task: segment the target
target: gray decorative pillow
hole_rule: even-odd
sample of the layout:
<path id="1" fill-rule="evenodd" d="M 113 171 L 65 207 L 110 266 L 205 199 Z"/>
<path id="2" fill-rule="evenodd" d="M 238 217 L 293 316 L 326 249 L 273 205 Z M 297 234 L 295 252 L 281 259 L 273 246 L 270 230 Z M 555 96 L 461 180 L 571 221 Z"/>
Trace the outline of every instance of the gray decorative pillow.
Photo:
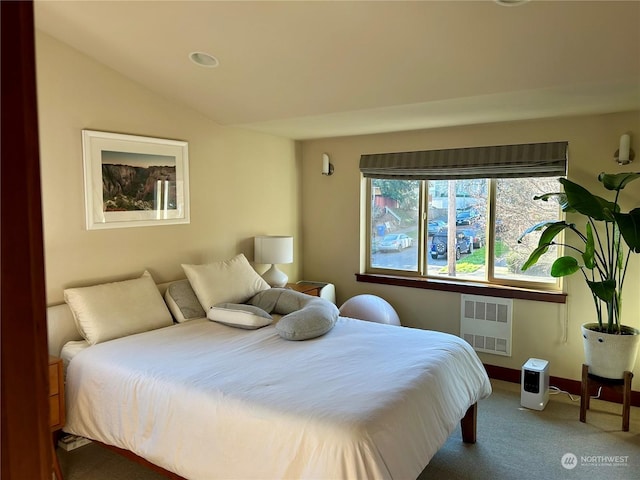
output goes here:
<path id="1" fill-rule="evenodd" d="M 190 320 L 207 317 L 207 316 L 189 282 L 189 280 L 186 279 L 170 283 L 165 292 L 165 300 L 174 318 L 180 323 Z"/>
<path id="2" fill-rule="evenodd" d="M 207 319 L 233 327 L 248 329 L 255 329 L 263 327 L 272 323 L 273 319 L 267 312 L 253 305 L 225 303 L 211 307 L 207 315 Z"/>

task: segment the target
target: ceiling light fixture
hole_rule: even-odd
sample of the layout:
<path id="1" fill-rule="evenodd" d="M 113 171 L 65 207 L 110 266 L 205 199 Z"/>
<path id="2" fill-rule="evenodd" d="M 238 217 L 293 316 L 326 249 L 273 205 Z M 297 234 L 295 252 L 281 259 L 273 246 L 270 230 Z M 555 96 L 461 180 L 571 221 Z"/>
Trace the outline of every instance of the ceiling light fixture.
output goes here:
<path id="1" fill-rule="evenodd" d="M 190 60 L 196 64 L 203 67 L 214 68 L 218 66 L 219 62 L 217 58 L 207 53 L 201 52 L 193 52 L 189 54 Z"/>
<path id="2" fill-rule="evenodd" d="M 521 5 L 528 2 L 530 0 L 494 0 L 495 2 L 496 3 L 502 6 L 516 6 Z"/>

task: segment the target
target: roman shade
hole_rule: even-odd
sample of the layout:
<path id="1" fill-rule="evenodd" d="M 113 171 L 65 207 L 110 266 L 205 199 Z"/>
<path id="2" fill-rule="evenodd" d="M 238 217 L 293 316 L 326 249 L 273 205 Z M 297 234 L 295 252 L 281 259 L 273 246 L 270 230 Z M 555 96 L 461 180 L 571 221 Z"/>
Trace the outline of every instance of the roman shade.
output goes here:
<path id="1" fill-rule="evenodd" d="M 491 146 L 449 149 L 361 155 L 360 170 L 365 177 L 405 180 L 434 180 L 482 178 L 546 177 L 566 175 L 568 141 L 557 142 Z"/>

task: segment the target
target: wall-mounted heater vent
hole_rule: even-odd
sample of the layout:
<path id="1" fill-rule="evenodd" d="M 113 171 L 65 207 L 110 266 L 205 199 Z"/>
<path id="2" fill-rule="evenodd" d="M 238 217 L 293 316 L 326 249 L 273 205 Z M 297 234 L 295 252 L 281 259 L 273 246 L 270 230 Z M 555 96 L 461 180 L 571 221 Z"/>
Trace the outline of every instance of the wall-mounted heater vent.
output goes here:
<path id="1" fill-rule="evenodd" d="M 470 344 L 476 351 L 506 356 L 511 356 L 512 338 L 512 300 L 508 299 L 462 294 L 461 302 L 460 336 Z"/>

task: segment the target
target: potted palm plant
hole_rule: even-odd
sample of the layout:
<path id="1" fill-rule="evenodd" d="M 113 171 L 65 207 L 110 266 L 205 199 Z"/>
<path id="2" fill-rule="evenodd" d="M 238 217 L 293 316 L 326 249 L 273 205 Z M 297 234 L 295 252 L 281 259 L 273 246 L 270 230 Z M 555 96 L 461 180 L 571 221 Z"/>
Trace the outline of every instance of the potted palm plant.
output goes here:
<path id="1" fill-rule="evenodd" d="M 557 258 L 551 268 L 551 276 L 562 277 L 579 272 L 583 275 L 593 299 L 597 321 L 583 324 L 581 328 L 584 339 L 585 358 L 591 374 L 612 379 L 622 379 L 624 371 L 633 369 L 640 343 L 640 331 L 636 328 L 622 324 L 622 293 L 630 260 L 633 254 L 640 254 L 640 207 L 626 213 L 622 212 L 618 202 L 621 191 L 631 182 L 640 178 L 640 173 L 601 174 L 597 177 L 603 187 L 613 195 L 613 202 L 591 193 L 585 188 L 567 179 L 560 179 L 564 192 L 546 193 L 533 199 L 545 201 L 554 198 L 558 200 L 563 211 L 582 215 L 586 221 L 582 227 L 565 221 L 545 222 L 530 227 L 519 239 L 535 231 L 541 231 L 538 246 L 532 252 L 521 268 L 523 272 L 537 263 L 540 258 L 553 245 L 563 245 L 569 252 L 577 255 L 568 255 Z M 567 238 L 567 243 L 557 243 L 556 238 L 565 230 L 577 238 L 577 245 Z M 629 312 L 634 316 L 638 317 L 638 312 Z"/>

